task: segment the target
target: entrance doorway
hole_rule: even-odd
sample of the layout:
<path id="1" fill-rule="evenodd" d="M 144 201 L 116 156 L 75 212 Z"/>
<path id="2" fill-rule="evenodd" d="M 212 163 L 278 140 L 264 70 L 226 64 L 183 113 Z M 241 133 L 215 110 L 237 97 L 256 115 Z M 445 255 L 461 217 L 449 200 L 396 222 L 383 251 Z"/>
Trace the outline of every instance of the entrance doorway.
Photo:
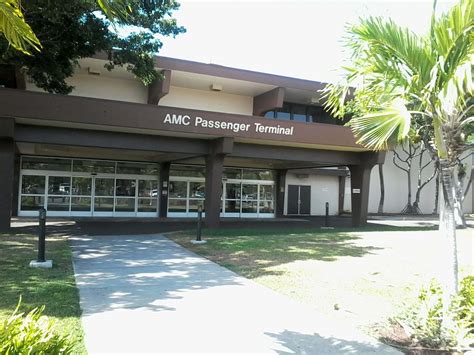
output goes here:
<path id="1" fill-rule="evenodd" d="M 311 186 L 299 185 L 288 185 L 288 196 L 287 215 L 310 215 L 311 211 Z"/>

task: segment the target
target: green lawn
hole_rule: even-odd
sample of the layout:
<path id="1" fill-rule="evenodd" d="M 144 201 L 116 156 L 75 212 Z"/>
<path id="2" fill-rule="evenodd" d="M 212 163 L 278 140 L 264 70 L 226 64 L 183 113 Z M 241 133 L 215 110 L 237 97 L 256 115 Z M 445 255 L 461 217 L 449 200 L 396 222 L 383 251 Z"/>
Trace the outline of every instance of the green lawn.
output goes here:
<path id="1" fill-rule="evenodd" d="M 76 353 L 86 353 L 83 341 L 83 333 L 80 318 L 81 313 L 79 303 L 79 296 L 75 283 L 71 257 L 71 250 L 66 237 L 47 237 L 46 250 L 46 259 L 53 259 L 53 269 L 37 269 L 28 267 L 29 262 L 37 258 L 37 236 L 22 234 L 0 234 L 0 320 L 7 318 L 15 308 L 20 296 L 22 300 L 20 311 L 26 312 L 37 306 L 47 305 L 43 314 L 48 316 L 56 322 L 56 330 L 61 333 L 71 335 L 77 342 Z"/>
<path id="2" fill-rule="evenodd" d="M 421 285 L 428 282 L 436 273 L 436 267 L 441 265 L 436 238 L 438 232 L 430 228 L 408 228 L 376 226 L 371 228 L 330 230 L 318 229 L 265 229 L 203 230 L 203 238 L 208 243 L 194 246 L 190 241 L 195 239 L 195 231 L 168 233 L 169 238 L 189 249 L 243 276 L 308 305 L 318 311 L 331 317 L 344 319 L 364 329 L 385 321 L 398 310 L 401 303 L 414 295 Z M 472 267 L 472 228 L 459 233 L 460 266 L 463 273 L 471 273 Z"/>

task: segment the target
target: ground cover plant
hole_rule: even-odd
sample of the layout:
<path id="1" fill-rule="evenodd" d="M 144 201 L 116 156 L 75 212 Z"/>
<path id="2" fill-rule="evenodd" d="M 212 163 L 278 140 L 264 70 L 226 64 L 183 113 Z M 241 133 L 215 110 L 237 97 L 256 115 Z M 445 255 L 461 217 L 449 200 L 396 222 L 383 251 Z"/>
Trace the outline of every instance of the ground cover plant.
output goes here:
<path id="1" fill-rule="evenodd" d="M 26 234 L 0 234 L 0 322 L 4 323 L 11 316 L 17 305 L 21 295 L 22 301 L 17 313 L 27 313 L 38 307 L 45 306 L 42 313 L 54 322 L 53 332 L 67 336 L 76 344 L 73 353 L 86 353 L 83 341 L 83 333 L 80 318 L 80 311 L 78 290 L 75 285 L 74 275 L 71 258 L 71 251 L 66 237 L 47 236 L 46 257 L 53 260 L 54 265 L 52 269 L 33 269 L 28 266 L 30 260 L 36 259 L 37 247 L 37 236 Z M 34 334 L 40 335 L 45 333 L 34 330 Z"/>
<path id="2" fill-rule="evenodd" d="M 399 313 L 404 301 L 417 298 L 420 286 L 429 284 L 431 279 L 437 276 L 439 264 L 438 259 L 443 251 L 437 231 L 429 228 L 406 228 L 377 226 L 358 229 L 325 230 L 317 228 L 309 229 L 274 229 L 270 228 L 203 230 L 203 238 L 208 243 L 194 246 L 191 242 L 195 237 L 195 231 L 168 233 L 168 237 L 189 249 L 237 273 L 307 305 L 330 317 L 347 321 L 373 335 L 380 336 L 379 330 L 390 326 L 389 319 Z M 458 238 L 460 267 L 462 277 L 473 272 L 472 244 L 472 229 L 460 231 Z M 429 245 L 430 253 L 425 252 Z"/>

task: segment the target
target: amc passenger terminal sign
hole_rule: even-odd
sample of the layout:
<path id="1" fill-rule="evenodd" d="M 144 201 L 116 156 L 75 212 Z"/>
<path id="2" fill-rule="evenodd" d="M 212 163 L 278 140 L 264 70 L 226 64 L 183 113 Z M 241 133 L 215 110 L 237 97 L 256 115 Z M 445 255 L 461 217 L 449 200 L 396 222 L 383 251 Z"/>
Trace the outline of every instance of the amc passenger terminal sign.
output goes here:
<path id="1" fill-rule="evenodd" d="M 283 127 L 279 125 L 267 125 L 259 122 L 247 123 L 235 122 L 231 121 L 211 120 L 198 116 L 194 116 L 177 114 L 167 113 L 162 123 L 169 125 L 182 126 L 189 126 L 199 128 L 205 128 L 215 130 L 216 134 L 223 131 L 230 131 L 236 133 L 242 133 L 253 132 L 258 133 L 288 136 L 292 136 L 294 132 L 294 126 L 287 127 Z"/>

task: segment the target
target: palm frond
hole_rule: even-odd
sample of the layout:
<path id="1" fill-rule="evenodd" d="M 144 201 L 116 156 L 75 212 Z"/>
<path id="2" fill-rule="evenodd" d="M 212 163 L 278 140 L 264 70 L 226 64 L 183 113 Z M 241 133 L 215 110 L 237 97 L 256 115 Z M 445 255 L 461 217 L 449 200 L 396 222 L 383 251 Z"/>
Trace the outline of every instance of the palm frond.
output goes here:
<path id="1" fill-rule="evenodd" d="M 0 3 L 0 30 L 12 47 L 26 54 L 31 55 L 30 49 L 33 49 L 37 51 L 41 51 L 41 46 L 40 42 L 29 25 L 25 22 L 24 17 L 21 11 L 20 5 L 18 0 L 2 0 Z"/>
<path id="2" fill-rule="evenodd" d="M 377 150 L 385 150 L 404 140 L 409 134 L 411 122 L 411 115 L 402 99 L 395 99 L 388 108 L 377 112 L 368 114 L 358 117 L 354 117 L 349 123 L 354 134 L 358 139 L 358 143 L 370 149 Z"/>

